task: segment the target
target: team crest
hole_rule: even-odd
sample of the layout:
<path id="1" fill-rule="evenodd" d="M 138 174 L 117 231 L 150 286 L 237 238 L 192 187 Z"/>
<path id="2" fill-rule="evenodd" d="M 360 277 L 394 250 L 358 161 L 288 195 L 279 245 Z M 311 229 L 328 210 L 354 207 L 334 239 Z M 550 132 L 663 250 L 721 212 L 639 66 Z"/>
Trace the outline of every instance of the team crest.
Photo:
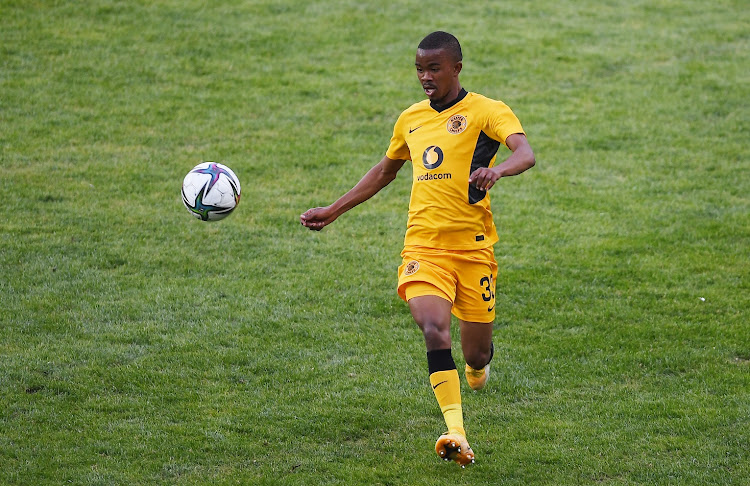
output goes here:
<path id="1" fill-rule="evenodd" d="M 417 272 L 419 268 L 419 262 L 415 261 L 410 261 L 406 266 L 404 272 L 404 276 L 410 276 Z"/>
<path id="2" fill-rule="evenodd" d="M 467 120 L 463 115 L 457 114 L 452 116 L 449 120 L 447 124 L 447 130 L 452 134 L 458 134 L 464 131 L 467 126 Z"/>

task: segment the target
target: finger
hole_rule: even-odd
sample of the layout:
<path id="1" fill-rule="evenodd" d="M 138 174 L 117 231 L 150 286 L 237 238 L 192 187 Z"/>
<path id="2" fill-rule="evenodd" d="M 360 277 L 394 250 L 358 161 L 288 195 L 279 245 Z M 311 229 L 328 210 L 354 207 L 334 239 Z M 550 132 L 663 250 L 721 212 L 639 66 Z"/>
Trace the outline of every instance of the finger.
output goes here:
<path id="1" fill-rule="evenodd" d="M 306 211 L 300 216 L 301 220 L 309 221 L 315 219 L 315 213 L 316 211 L 314 207 L 313 209 L 309 209 Z"/>

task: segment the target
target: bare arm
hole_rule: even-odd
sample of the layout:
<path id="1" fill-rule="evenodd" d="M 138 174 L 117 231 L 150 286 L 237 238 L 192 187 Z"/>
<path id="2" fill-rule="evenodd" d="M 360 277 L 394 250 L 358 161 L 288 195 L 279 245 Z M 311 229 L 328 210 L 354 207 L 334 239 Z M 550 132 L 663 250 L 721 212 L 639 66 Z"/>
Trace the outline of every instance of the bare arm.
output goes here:
<path id="1" fill-rule="evenodd" d="M 473 172 L 469 179 L 469 183 L 481 190 L 490 190 L 499 178 L 517 175 L 527 170 L 535 165 L 535 156 L 531 148 L 525 135 L 518 133 L 507 136 L 506 143 L 512 153 L 505 161 L 491 168 L 480 168 Z"/>
<path id="2" fill-rule="evenodd" d="M 350 190 L 329 206 L 310 209 L 300 216 L 300 223 L 311 230 L 318 231 L 334 221 L 341 215 L 356 206 L 372 197 L 396 178 L 397 173 L 406 161 L 396 160 L 384 157 L 380 162 L 370 169 L 360 181 Z"/>

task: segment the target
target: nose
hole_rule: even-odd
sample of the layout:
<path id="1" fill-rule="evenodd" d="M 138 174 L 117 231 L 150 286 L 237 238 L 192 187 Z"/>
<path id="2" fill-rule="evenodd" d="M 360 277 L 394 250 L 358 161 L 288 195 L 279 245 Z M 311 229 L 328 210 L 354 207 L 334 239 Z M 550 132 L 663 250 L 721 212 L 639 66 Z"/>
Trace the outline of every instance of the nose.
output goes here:
<path id="1" fill-rule="evenodd" d="M 420 81 L 430 81 L 432 80 L 432 76 L 430 72 L 426 70 L 419 73 L 418 74 Z"/>

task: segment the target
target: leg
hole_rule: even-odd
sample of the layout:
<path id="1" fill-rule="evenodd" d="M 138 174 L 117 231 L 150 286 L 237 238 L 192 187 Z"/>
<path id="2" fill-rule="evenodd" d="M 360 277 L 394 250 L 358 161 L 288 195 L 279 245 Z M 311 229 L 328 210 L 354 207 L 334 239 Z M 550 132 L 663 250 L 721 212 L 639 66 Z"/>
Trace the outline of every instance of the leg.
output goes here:
<path id="1" fill-rule="evenodd" d="M 430 383 L 444 417 L 448 432 L 440 436 L 435 447 L 437 454 L 446 461 L 452 460 L 463 466 L 474 462 L 474 454 L 465 438 L 459 376 L 451 354 L 451 338 L 450 334 L 452 305 L 450 301 L 434 295 L 425 295 L 413 298 L 408 301 L 412 315 L 423 334 L 427 350 Z"/>
<path id="2" fill-rule="evenodd" d="M 485 323 L 469 322 L 460 320 L 461 338 L 462 348 L 466 362 L 465 371 L 467 382 L 473 390 L 479 390 L 485 386 L 489 376 L 490 362 L 493 354 L 492 337 L 492 331 L 493 327 L 492 323 Z"/>
<path id="3" fill-rule="evenodd" d="M 438 456 L 446 460 L 452 460 L 463 466 L 472 463 L 474 459 L 473 451 L 466 440 L 462 413 L 460 380 L 451 351 L 451 317 L 456 283 L 450 264 L 452 258 L 443 251 L 424 251 L 406 247 L 402 253 L 403 263 L 399 269 L 399 279 L 398 292 L 400 297 L 408 303 L 413 317 L 423 334 L 427 351 L 427 358 L 429 370 L 429 381 L 444 418 L 448 431 L 439 438 L 434 447 Z"/>
<path id="4" fill-rule="evenodd" d="M 459 320 L 461 335 L 461 341 L 462 349 L 466 363 L 474 369 L 480 369 L 486 366 L 489 362 L 491 358 L 493 323 L 484 323 L 470 322 Z"/>
<path id="5" fill-rule="evenodd" d="M 413 318 L 422 331 L 425 341 L 427 352 L 442 349 L 451 349 L 451 343 L 450 329 L 451 323 L 451 302 L 440 297 L 432 295 L 427 295 L 412 298 L 408 302 Z"/>
<path id="6" fill-rule="evenodd" d="M 468 384 L 474 391 L 485 387 L 489 374 L 489 363 L 492 358 L 493 347 L 492 342 L 493 323 L 495 318 L 495 298 L 497 267 L 492 247 L 468 254 L 464 265 L 460 269 L 457 291 L 453 312 L 459 319 L 462 349 L 466 364 L 465 373 Z"/>

